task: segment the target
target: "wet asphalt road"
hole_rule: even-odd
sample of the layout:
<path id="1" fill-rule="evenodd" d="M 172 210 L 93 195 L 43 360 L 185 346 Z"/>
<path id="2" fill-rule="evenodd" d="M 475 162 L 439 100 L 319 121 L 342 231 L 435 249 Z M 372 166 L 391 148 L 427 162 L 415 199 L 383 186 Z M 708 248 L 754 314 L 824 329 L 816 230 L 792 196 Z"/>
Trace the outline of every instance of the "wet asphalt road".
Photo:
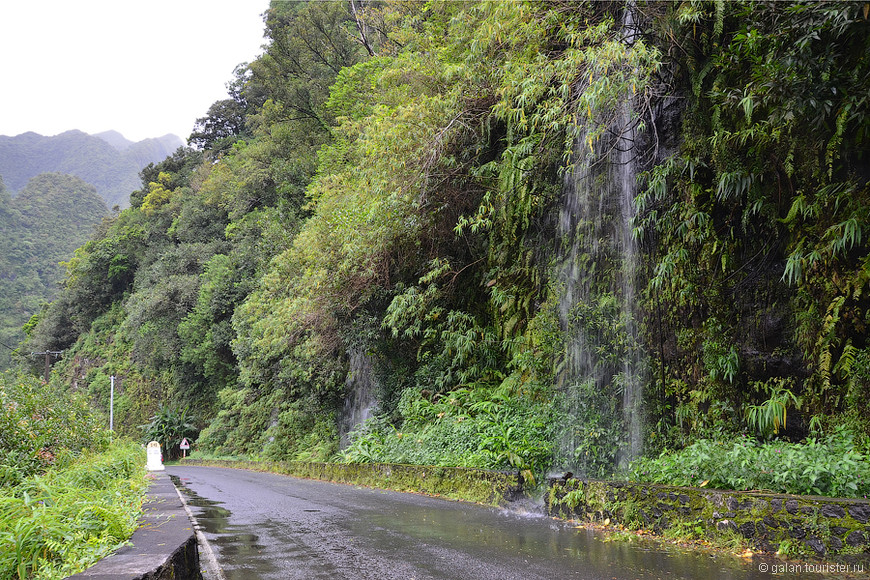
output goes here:
<path id="1" fill-rule="evenodd" d="M 522 514 L 431 497 L 224 468 L 172 466 L 166 469 L 179 487 L 216 555 L 227 580 L 289 579 L 522 580 L 586 579 L 590 580 L 811 578 L 816 576 L 788 574 L 766 574 L 759 571 L 760 562 L 692 553 L 671 553 L 622 541 L 608 541 L 597 533 L 536 514 Z"/>

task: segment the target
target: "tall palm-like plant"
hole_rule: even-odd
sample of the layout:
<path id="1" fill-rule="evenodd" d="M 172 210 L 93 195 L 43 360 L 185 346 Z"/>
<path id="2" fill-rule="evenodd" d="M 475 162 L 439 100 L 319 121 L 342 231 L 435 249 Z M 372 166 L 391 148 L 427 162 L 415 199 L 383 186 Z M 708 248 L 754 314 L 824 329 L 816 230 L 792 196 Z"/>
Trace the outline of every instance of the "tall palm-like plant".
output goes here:
<path id="1" fill-rule="evenodd" d="M 169 460 L 176 459 L 181 455 L 179 445 L 184 437 L 193 437 L 197 432 L 193 416 L 189 414 L 189 409 L 186 407 L 180 410 L 176 410 L 162 404 L 157 413 L 150 418 L 150 423 L 140 426 L 144 433 L 144 437 L 147 442 L 156 441 L 160 444 L 163 451 L 164 459 Z"/>

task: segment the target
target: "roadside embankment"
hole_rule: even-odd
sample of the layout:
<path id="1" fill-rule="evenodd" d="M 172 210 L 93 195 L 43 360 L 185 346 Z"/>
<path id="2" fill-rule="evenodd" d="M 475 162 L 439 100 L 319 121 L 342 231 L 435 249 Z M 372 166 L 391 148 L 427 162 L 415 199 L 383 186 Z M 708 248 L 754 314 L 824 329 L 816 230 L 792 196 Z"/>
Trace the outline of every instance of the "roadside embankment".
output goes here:
<path id="1" fill-rule="evenodd" d="M 197 544 L 192 523 L 176 490 L 168 475 L 164 472 L 153 472 L 154 479 L 148 490 L 148 499 L 143 506 L 142 523 L 131 538 L 130 543 L 83 572 L 68 578 L 72 580 L 201 580 Z"/>
<path id="2" fill-rule="evenodd" d="M 235 460 L 188 459 L 183 460 L 182 465 L 196 465 L 240 468 L 278 473 L 298 477 L 403 491 L 412 491 L 492 505 L 504 506 L 523 498 L 523 480 L 519 473 L 450 467 L 442 467 L 390 464 L 347 464 L 292 461 L 286 462 L 270 462 Z"/>
<path id="3" fill-rule="evenodd" d="M 823 558 L 870 563 L 870 501 L 863 499 L 848 499 L 753 492 L 741 492 L 634 483 L 571 479 L 550 479 L 549 493 L 545 495 L 546 510 L 551 516 L 584 521 L 610 521 L 632 529 L 648 529 L 660 534 L 675 533 L 727 543 L 737 537 L 757 551 L 799 557 Z"/>

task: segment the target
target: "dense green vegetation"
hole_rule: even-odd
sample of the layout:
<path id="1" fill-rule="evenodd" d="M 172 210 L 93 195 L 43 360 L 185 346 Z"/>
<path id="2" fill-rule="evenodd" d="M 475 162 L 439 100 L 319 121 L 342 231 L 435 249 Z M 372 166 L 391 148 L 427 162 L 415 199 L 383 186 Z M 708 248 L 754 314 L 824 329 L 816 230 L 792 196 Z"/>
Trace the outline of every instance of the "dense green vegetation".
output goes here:
<path id="1" fill-rule="evenodd" d="M 93 136 L 77 131 L 70 131 L 50 138 L 28 133 L 14 137 L 0 136 L 0 246 L 3 250 L 0 260 L 0 341 L 0 369 L 7 369 L 15 356 L 11 351 L 24 337 L 22 326 L 46 303 L 56 299 L 66 269 L 60 264 L 70 259 L 74 251 L 92 237 L 95 227 L 109 212 L 107 207 L 128 205 L 129 193 L 138 186 L 138 171 L 150 163 L 163 159 L 181 144 L 181 140 L 172 135 L 132 143 L 113 131 Z"/>
<path id="2" fill-rule="evenodd" d="M 52 173 L 35 176 L 18 195 L 12 199 L 0 180 L 0 252 L 0 342 L 0 369 L 8 368 L 12 360 L 31 353 L 14 354 L 11 350 L 25 337 L 21 327 L 45 304 L 59 295 L 59 283 L 64 279 L 65 269 L 61 263 L 71 257 L 76 249 L 90 239 L 97 224 L 109 214 L 107 208 L 92 186 L 73 176 Z"/>
<path id="3" fill-rule="evenodd" d="M 51 388 L 35 378 L 6 372 L 0 376 L 0 524 L 0 579 L 60 579 L 81 571 L 117 548 L 130 537 L 137 527 L 146 485 L 143 465 L 144 455 L 141 444 L 119 442 L 111 443 L 103 420 L 91 414 L 87 398 Z"/>
<path id="4" fill-rule="evenodd" d="M 783 441 L 761 442 L 745 435 L 729 442 L 701 439 L 677 452 L 654 458 L 642 458 L 633 465 L 632 475 L 635 480 L 674 485 L 746 490 L 767 490 L 780 493 L 866 498 L 870 493 L 870 462 L 865 454 L 856 451 L 853 436 L 841 427 L 825 437 L 811 437 L 801 444 Z"/>
<path id="5" fill-rule="evenodd" d="M 137 174 L 146 165 L 164 158 L 183 144 L 177 136 L 171 135 L 148 139 L 133 144 L 114 131 L 91 135 L 75 130 L 52 136 L 44 136 L 30 132 L 15 136 L 0 136 L 0 174 L 13 196 L 22 190 L 30 180 L 40 174 L 57 172 L 75 176 L 94 186 L 109 208 L 116 206 L 127 207 L 130 192 L 138 186 Z"/>
<path id="6" fill-rule="evenodd" d="M 84 449 L 104 450 L 108 443 L 108 435 L 88 410 L 89 404 L 85 398 L 71 394 L 57 392 L 34 378 L 24 375 L 16 375 L 8 371 L 0 375 L 0 396 L 2 400 L 0 441 L 2 445 L 3 461 L 0 482 L 4 486 L 20 484 L 26 478 L 43 473 L 51 467 L 67 463 Z"/>
<path id="7" fill-rule="evenodd" d="M 740 436 L 799 445 L 813 430 L 822 433 L 802 446 L 809 456 L 824 444 L 864 465 L 870 425 L 859 404 L 870 390 L 868 324 L 868 106 L 870 23 L 865 2 L 620 3 L 563 1 L 542 2 L 274 2 L 264 18 L 269 42 L 263 54 L 237 72 L 229 98 L 212 106 L 192 137 L 197 149 L 183 149 L 145 170 L 130 207 L 109 221 L 70 261 L 62 295 L 28 327 L 27 350 L 67 349 L 55 373 L 106 407 L 109 376 L 119 377 L 115 422 L 130 434 L 164 411 L 197 418 L 203 451 L 273 458 L 419 462 L 542 471 L 555 464 L 606 476 L 625 456 L 628 378 L 621 361 L 630 354 L 642 362 L 644 454 L 652 457 L 705 437 L 711 450 Z M 630 156 L 637 190 L 632 232 L 641 262 L 629 281 L 612 248 L 628 243 L 599 240 L 597 232 L 619 227 L 612 214 L 584 215 L 565 205 L 567 184 L 587 180 L 587 189 L 609 191 L 625 155 Z M 341 426 L 362 383 L 372 388 L 377 412 L 339 453 Z M 832 484 L 798 483 L 792 490 L 863 494 L 864 486 L 833 476 Z M 598 378 L 589 380 L 571 373 L 587 353 Z M 587 301 L 568 306 L 564 294 L 583 285 Z M 692 447 L 664 464 L 702 455 Z M 774 485 L 742 474 L 739 485 Z M 628 295 L 636 297 L 629 312 L 619 306 Z"/>
<path id="8" fill-rule="evenodd" d="M 867 424 L 858 402 L 867 398 L 867 283 L 868 147 L 867 83 L 870 64 L 867 48 L 867 9 L 858 3 L 821 3 L 780 6 L 747 3 L 724 13 L 701 3 L 677 13 L 678 19 L 691 24 L 693 34 L 682 41 L 687 104 L 683 119 L 680 148 L 650 171 L 648 189 L 638 200 L 638 228 L 655 250 L 647 292 L 650 310 L 656 310 L 662 379 L 660 400 L 671 406 L 683 433 L 715 434 L 716 430 L 745 428 L 765 438 L 778 432 L 777 414 L 784 422 L 787 408 L 799 407 L 804 420 L 784 425 L 793 437 L 805 434 L 812 416 L 830 425 L 846 420 L 867 435 Z"/>

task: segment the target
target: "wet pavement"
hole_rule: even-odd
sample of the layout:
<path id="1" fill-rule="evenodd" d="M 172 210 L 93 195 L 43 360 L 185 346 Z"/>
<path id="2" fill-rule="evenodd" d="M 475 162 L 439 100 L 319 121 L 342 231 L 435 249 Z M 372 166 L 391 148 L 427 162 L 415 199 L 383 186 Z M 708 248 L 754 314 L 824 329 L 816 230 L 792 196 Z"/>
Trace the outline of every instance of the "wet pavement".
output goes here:
<path id="1" fill-rule="evenodd" d="M 608 539 L 603 534 L 533 513 L 525 514 L 426 496 L 300 479 L 281 475 L 223 468 L 173 466 L 166 469 L 182 493 L 214 552 L 226 580 L 293 579 L 513 580 L 589 579 L 594 580 L 820 578 L 816 575 L 775 569 L 777 561 L 665 551 L 655 546 Z"/>

